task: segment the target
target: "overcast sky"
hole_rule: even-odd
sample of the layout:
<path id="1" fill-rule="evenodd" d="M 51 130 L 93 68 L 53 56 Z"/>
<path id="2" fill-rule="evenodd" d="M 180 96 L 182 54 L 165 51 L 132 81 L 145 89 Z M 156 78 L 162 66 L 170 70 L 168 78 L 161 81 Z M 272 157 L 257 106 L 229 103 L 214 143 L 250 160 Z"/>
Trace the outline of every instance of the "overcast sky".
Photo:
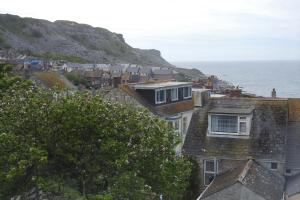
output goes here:
<path id="1" fill-rule="evenodd" d="M 7 13 L 19 15 L 23 17 L 33 17 L 53 21 L 61 19 L 74 21 L 89 24 L 93 26 L 106 28 L 114 32 L 122 33 L 126 41 L 133 47 L 149 49 L 158 49 L 168 61 L 192 61 L 215 60 L 247 60 L 282 59 L 300 59 L 300 0 L 174 0 L 88 0 L 82 1 L 76 0 L 49 0 L 45 1 L 39 0 L 0 0 L 0 13 Z"/>

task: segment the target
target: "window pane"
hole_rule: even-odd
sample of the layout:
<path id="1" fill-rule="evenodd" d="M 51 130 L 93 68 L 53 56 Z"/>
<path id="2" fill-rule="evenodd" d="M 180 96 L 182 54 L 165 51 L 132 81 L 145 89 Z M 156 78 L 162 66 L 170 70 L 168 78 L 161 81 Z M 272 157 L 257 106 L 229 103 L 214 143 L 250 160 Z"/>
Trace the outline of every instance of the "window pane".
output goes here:
<path id="1" fill-rule="evenodd" d="M 178 94 L 177 90 L 178 92 L 177 88 L 172 88 L 171 91 L 171 99 L 173 100 L 177 100 L 178 98 Z"/>
<path id="2" fill-rule="evenodd" d="M 165 90 L 158 90 L 160 91 L 156 91 L 156 101 L 159 102 L 164 102 L 165 100 Z"/>
<path id="3" fill-rule="evenodd" d="M 238 120 L 237 116 L 216 115 L 212 115 L 211 118 L 211 128 L 213 132 L 218 132 L 233 133 L 237 133 L 238 129 Z"/>
<path id="4" fill-rule="evenodd" d="M 175 120 L 174 123 L 174 130 L 177 131 L 179 130 L 179 120 Z"/>
<path id="5" fill-rule="evenodd" d="M 277 170 L 278 166 L 278 163 L 274 162 L 271 162 L 271 169 L 276 170 Z"/>
<path id="6" fill-rule="evenodd" d="M 205 180 L 205 185 L 209 185 L 213 180 L 215 175 L 213 174 L 215 173 L 205 173 L 205 178 L 204 176 Z"/>
<path id="7" fill-rule="evenodd" d="M 242 133 L 246 133 L 246 122 L 240 122 L 240 132 Z"/>
<path id="8" fill-rule="evenodd" d="M 210 161 L 205 161 L 205 171 L 208 172 L 214 172 L 215 170 L 214 161 L 212 160 Z"/>
<path id="9" fill-rule="evenodd" d="M 183 129 L 184 134 L 185 133 L 187 129 L 187 117 L 183 117 L 183 121 L 182 123 Z"/>

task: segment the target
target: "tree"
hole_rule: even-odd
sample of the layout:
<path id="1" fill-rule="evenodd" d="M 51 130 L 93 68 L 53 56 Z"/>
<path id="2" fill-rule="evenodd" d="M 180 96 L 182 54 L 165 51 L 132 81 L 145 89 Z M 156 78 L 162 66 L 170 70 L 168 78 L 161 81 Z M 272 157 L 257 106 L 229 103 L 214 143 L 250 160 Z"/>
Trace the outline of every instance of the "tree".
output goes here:
<path id="1" fill-rule="evenodd" d="M 20 77 L 16 76 L 12 76 L 11 73 L 12 69 L 12 65 L 5 63 L 0 63 L 0 96 L 1 98 L 1 94 L 7 91 L 11 88 L 13 87 L 16 88 L 23 88 L 28 87 L 32 85 L 32 83 L 33 82 L 24 80 Z"/>
<path id="2" fill-rule="evenodd" d="M 61 181 L 79 190 L 85 198 L 100 197 L 110 197 L 114 199 L 129 199 L 142 196 L 149 199 L 157 198 L 161 195 L 166 199 L 181 199 L 187 186 L 191 165 L 189 161 L 176 155 L 174 151 L 177 139 L 166 123 L 158 118 L 151 115 L 148 111 L 105 101 L 99 96 L 92 97 L 87 94 L 76 93 L 71 95 L 54 91 L 47 91 L 34 88 L 32 89 L 18 90 L 3 96 L 2 103 L 0 107 L 1 112 L 0 119 L 0 132 L 13 133 L 30 146 L 36 146 L 47 153 L 47 164 L 44 168 L 42 175 L 45 179 L 51 179 L 56 175 Z"/>
<path id="3" fill-rule="evenodd" d="M 0 186 L 0 197 L 4 198 L 13 193 L 17 194 L 17 193 L 23 189 L 28 189 L 28 186 L 32 185 L 39 174 L 40 167 L 47 162 L 47 155 L 46 151 L 40 149 L 34 145 L 30 145 L 22 140 L 22 138 L 14 134 L 1 133 L 0 136 Z"/>

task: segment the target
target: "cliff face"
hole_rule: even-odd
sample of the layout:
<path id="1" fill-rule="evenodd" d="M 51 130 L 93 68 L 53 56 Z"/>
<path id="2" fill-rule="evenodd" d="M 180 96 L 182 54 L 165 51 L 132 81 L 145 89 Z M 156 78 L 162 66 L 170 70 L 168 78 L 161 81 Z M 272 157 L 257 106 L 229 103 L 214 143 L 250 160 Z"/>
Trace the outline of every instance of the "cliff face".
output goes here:
<path id="1" fill-rule="evenodd" d="M 134 48 L 128 45 L 121 34 L 113 33 L 106 29 L 93 27 L 85 24 L 80 24 L 70 21 L 58 21 L 52 22 L 44 20 L 29 18 L 22 18 L 18 16 L 6 14 L 0 14 L 0 49 L 11 49 L 28 52 L 37 55 L 54 55 L 58 57 L 63 56 L 65 57 L 70 56 L 81 58 L 89 62 L 96 62 L 100 63 L 107 62 L 111 63 L 115 62 L 132 63 L 144 65 L 167 66 L 173 66 L 162 58 L 160 52 L 157 50 L 145 50 Z"/>

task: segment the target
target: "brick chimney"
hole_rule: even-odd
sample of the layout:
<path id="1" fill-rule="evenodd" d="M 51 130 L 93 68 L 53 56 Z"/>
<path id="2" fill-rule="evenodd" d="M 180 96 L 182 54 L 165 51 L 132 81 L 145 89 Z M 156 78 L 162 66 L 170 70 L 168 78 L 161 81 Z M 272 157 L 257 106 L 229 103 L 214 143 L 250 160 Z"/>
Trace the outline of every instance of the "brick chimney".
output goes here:
<path id="1" fill-rule="evenodd" d="M 271 93 L 272 98 L 276 98 L 276 91 L 274 87 Z"/>

